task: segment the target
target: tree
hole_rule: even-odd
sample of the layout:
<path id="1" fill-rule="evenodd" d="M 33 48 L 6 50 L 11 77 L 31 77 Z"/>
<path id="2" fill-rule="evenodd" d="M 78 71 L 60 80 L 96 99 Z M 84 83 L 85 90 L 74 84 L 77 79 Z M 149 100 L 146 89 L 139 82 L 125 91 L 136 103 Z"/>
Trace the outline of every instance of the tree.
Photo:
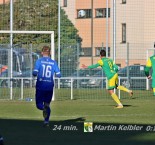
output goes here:
<path id="1" fill-rule="evenodd" d="M 30 30 L 37 31 L 54 31 L 55 33 L 55 44 L 57 44 L 58 40 L 58 0 L 17 0 L 14 2 L 13 15 L 14 13 L 13 20 L 14 20 L 13 27 L 14 30 L 25 30 L 32 31 Z M 63 70 L 68 69 L 73 71 L 77 68 L 77 64 L 78 60 L 74 60 L 77 58 L 76 55 L 77 50 L 76 45 L 77 47 L 77 42 L 82 41 L 78 34 L 78 30 L 76 29 L 72 23 L 68 18 L 63 9 L 61 9 L 61 27 L 60 34 L 61 42 L 60 40 L 61 50 L 61 57 L 62 63 L 61 68 Z M 35 34 L 31 35 L 27 34 L 14 34 L 13 41 L 14 44 L 20 44 L 18 43 L 27 44 L 33 43 L 32 44 L 50 43 L 50 39 L 49 35 L 43 35 Z M 0 30 L 9 30 L 10 26 L 10 6 L 11 5 L 8 4 L 4 5 L 0 5 L 0 15 L 1 16 Z M 9 35 L 7 34 L 1 34 L 0 37 L 0 43 L 8 43 L 9 41 Z M 70 60 L 72 60 L 67 62 L 66 62 L 66 58 Z M 65 62 L 65 66 L 64 64 L 63 62 Z M 66 66 L 68 67 L 66 68 L 64 67 Z M 38 48 L 41 49 L 41 47 Z M 57 59 L 57 54 L 56 57 Z"/>
<path id="2" fill-rule="evenodd" d="M 32 31 L 30 30 L 36 31 L 40 31 L 38 30 L 45 31 L 54 31 L 55 33 L 55 41 L 57 44 L 58 38 L 58 0 L 16 0 L 14 3 L 14 10 L 13 14 L 14 14 L 13 18 L 14 22 L 13 27 L 14 30 L 27 30 Z M 77 33 L 78 31 L 71 22 L 65 14 L 64 10 L 61 9 L 61 43 L 62 45 L 67 44 L 69 45 L 76 44 L 77 40 L 79 37 Z M 22 43 L 32 42 L 33 43 L 50 42 L 50 40 L 49 36 L 43 35 L 41 36 L 37 34 L 26 37 L 24 36 L 26 35 L 15 35 L 14 42 L 15 43 L 21 42 L 22 39 Z M 0 5 L 0 15 L 1 16 L 0 30 L 9 30 L 10 20 L 10 8 L 9 4 L 5 4 L 7 5 Z"/>

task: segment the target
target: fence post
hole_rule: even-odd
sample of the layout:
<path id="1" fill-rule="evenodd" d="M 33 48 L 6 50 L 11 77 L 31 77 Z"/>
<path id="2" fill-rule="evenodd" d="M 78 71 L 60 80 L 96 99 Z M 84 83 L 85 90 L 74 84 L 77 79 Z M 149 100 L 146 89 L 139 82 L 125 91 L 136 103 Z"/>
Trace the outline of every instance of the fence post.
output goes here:
<path id="1" fill-rule="evenodd" d="M 130 81 L 130 79 L 129 76 L 130 78 L 129 73 L 129 43 L 127 43 L 127 81 L 129 85 Z M 129 88 L 129 87 L 128 86 L 128 88 Z"/>
<path id="2" fill-rule="evenodd" d="M 146 76 L 146 90 L 149 90 L 149 78 L 148 80 Z M 147 54 L 146 58 L 146 62 L 149 56 L 149 53 L 147 49 L 146 56 Z"/>
<path id="3" fill-rule="evenodd" d="M 71 78 L 71 100 L 73 100 L 73 78 Z"/>
<path id="4" fill-rule="evenodd" d="M 108 80 L 106 76 L 106 89 L 108 89 Z"/>
<path id="5" fill-rule="evenodd" d="M 53 94 L 52 101 L 56 100 L 55 99 L 55 87 L 54 85 Z"/>
<path id="6" fill-rule="evenodd" d="M 53 92 L 52 101 L 56 100 L 55 99 L 55 85 L 54 85 Z M 55 77 L 52 79 L 54 80 L 54 84 L 55 84 Z"/>
<path id="7" fill-rule="evenodd" d="M 118 90 L 118 96 L 120 100 L 120 90 Z M 119 80 L 118 85 L 120 85 L 120 77 L 117 79 Z"/>
<path id="8" fill-rule="evenodd" d="M 149 90 L 149 78 L 148 80 L 146 76 L 146 90 Z"/>
<path id="9" fill-rule="evenodd" d="M 79 60 L 80 48 L 80 46 L 78 42 L 76 48 L 77 46 L 77 77 L 78 79 L 80 75 L 79 72 L 79 62 L 80 64 Z M 79 79 L 75 80 L 77 81 L 77 88 L 79 88 Z"/>
<path id="10" fill-rule="evenodd" d="M 23 97 L 23 85 L 24 87 L 23 82 L 23 78 L 21 78 L 21 100 L 25 99 Z"/>

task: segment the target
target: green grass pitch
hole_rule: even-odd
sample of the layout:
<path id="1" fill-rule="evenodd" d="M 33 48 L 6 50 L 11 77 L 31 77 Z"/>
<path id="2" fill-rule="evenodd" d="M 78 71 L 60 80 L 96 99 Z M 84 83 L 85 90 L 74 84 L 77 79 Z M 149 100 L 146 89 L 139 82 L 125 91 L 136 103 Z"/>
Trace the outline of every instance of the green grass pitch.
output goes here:
<path id="1" fill-rule="evenodd" d="M 35 106 L 35 102 L 15 101 L 0 101 L 0 133 L 4 136 L 5 145 L 11 145 L 9 144 L 18 145 L 57 145 L 61 144 L 70 145 L 77 145 L 81 144 L 90 145 L 96 144 L 96 140 L 100 144 L 111 145 L 111 144 L 120 145 L 153 145 L 155 141 L 155 111 L 154 98 L 149 100 L 145 99 L 138 100 L 134 99 L 121 99 L 125 107 L 122 109 L 114 109 L 115 104 L 112 99 L 94 100 L 76 100 L 56 101 L 52 102 L 51 106 L 52 110 L 49 129 L 42 126 L 42 115 L 41 111 L 37 110 Z M 98 130 L 91 133 L 84 133 L 83 128 L 83 122 L 93 122 L 94 125 L 115 126 L 119 127 L 121 125 L 132 125 L 143 126 L 143 130 L 139 131 L 131 130 L 133 131 L 113 130 Z M 66 127 L 76 126 L 77 130 L 73 130 Z M 150 126 L 153 127 L 153 130 L 146 131 L 146 128 Z"/>
<path id="2" fill-rule="evenodd" d="M 4 138 L 5 145 L 62 145 L 83 145 L 87 144 L 92 145 L 96 144 L 97 145 L 103 144 L 108 145 L 153 145 L 155 142 L 155 98 L 151 97 L 153 98 L 147 99 L 137 99 L 135 98 L 131 99 L 127 98 L 121 99 L 124 105 L 124 109 L 114 109 L 115 104 L 112 99 L 92 100 L 70 100 L 56 101 L 52 102 L 51 107 L 52 109 L 49 128 L 44 128 L 42 125 L 42 112 L 36 109 L 34 101 L 30 102 L 20 101 L 0 101 L 0 134 L 2 134 Z M 94 126 L 96 125 L 109 126 L 114 126 L 118 128 L 115 130 L 95 130 L 92 132 L 84 132 L 84 122 L 93 122 Z M 133 125 L 141 126 L 144 128 L 141 130 L 118 130 L 120 125 Z M 77 129 L 70 128 L 74 126 Z M 149 128 L 152 127 L 152 129 Z"/>

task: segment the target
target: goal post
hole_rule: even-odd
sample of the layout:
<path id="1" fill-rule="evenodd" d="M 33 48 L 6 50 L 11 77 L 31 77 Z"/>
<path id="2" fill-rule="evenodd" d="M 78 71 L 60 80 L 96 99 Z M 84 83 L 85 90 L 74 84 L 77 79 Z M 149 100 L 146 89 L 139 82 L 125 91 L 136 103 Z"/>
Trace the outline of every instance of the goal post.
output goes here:
<path id="1" fill-rule="evenodd" d="M 51 46 L 50 46 L 51 48 L 51 58 L 54 59 L 55 59 L 55 52 L 54 37 L 54 31 L 16 31 L 4 30 L 0 30 L 0 34 L 10 34 L 10 36 L 14 34 L 49 34 L 50 36 L 51 44 L 50 42 Z M 14 79 L 13 78 L 13 46 L 12 42 L 13 42 L 10 38 L 10 54 L 11 52 L 10 57 L 10 62 L 11 60 L 10 65 L 10 78 L 9 76 L 10 80 Z M 12 81 L 10 81 L 10 100 L 14 99 L 13 98 L 13 86 Z M 53 101 L 54 99 L 54 93 L 53 95 Z M 12 38 L 13 40 L 13 37 Z"/>

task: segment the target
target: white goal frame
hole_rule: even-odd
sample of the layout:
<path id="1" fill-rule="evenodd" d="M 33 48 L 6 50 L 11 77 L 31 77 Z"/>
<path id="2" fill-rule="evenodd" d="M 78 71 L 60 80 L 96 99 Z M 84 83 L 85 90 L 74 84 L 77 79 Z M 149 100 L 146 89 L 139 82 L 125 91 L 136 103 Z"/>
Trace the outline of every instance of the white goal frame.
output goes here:
<path id="1" fill-rule="evenodd" d="M 12 62 L 13 58 L 13 50 L 12 45 L 13 45 L 11 41 L 12 41 L 11 38 L 13 38 L 13 34 L 49 34 L 51 37 L 51 47 L 50 45 L 51 49 L 51 58 L 54 59 L 55 53 L 54 37 L 54 31 L 16 31 L 4 30 L 0 30 L 0 34 L 10 34 L 10 39 L 11 55 L 11 67 L 10 72 L 11 70 L 10 79 L 14 78 L 13 77 L 13 72 L 12 67 L 13 69 L 12 65 L 13 67 L 13 60 Z M 10 100 L 14 99 L 13 98 L 13 90 L 12 81 L 10 81 Z M 53 94 L 53 101 L 54 99 L 54 92 Z"/>

